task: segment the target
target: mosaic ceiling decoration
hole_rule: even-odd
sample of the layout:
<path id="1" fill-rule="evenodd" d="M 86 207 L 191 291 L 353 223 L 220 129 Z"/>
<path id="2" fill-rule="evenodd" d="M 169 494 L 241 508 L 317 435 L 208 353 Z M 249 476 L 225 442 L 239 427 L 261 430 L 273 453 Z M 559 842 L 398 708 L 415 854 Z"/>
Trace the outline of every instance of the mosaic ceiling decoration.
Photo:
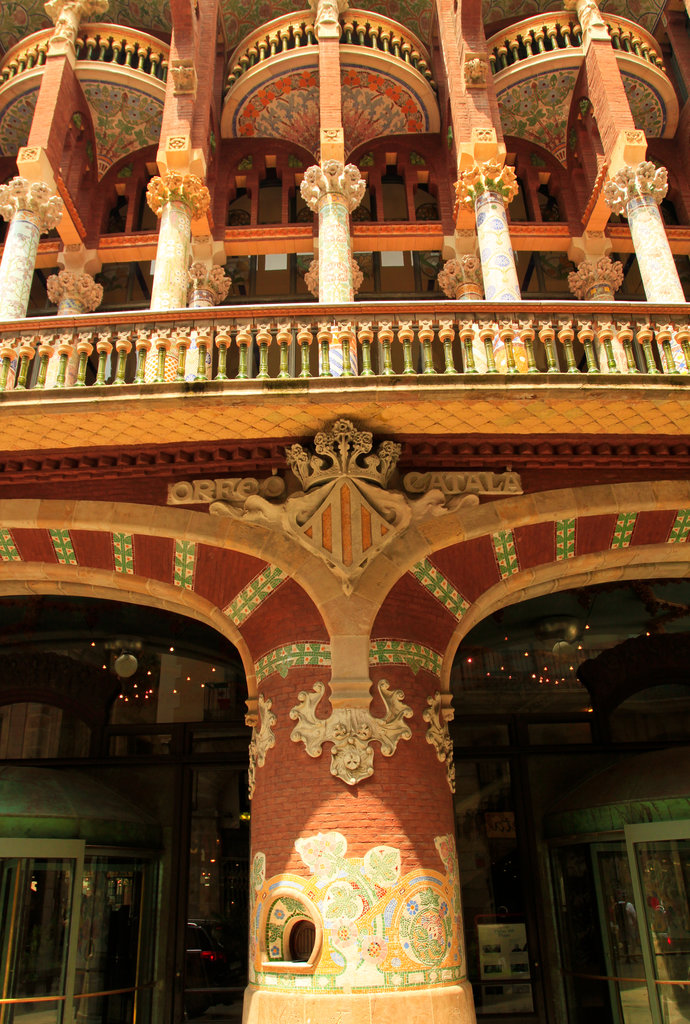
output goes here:
<path id="1" fill-rule="evenodd" d="M 96 142 L 98 175 L 100 179 L 119 160 L 126 155 L 158 142 L 162 120 L 163 100 L 135 88 L 125 87 L 102 81 L 91 81 L 82 79 L 82 86 L 91 111 Z"/>
<path id="2" fill-rule="evenodd" d="M 15 95 L 0 111 L 0 155 L 7 156 L 14 156 L 22 146 L 26 145 L 32 121 L 38 94 L 38 87 L 36 86 L 19 95 Z"/>
<path id="3" fill-rule="evenodd" d="M 623 83 L 634 120 L 636 128 L 643 130 L 648 138 L 657 138 L 663 135 L 667 122 L 667 113 L 666 106 L 659 94 L 649 83 L 623 70 L 622 75 Z"/>
<path id="4" fill-rule="evenodd" d="M 484 24 L 489 27 L 499 22 L 515 22 L 532 15 L 548 11 L 563 11 L 564 5 L 560 0 L 483 0 L 483 10 Z M 599 6 L 602 11 L 628 18 L 640 24 L 648 30 L 653 31 L 658 22 L 664 7 L 664 0 L 600 0 Z"/>
<path id="5" fill-rule="evenodd" d="M 438 115 L 436 110 L 428 111 L 419 95 L 407 83 L 403 83 L 389 73 L 383 74 L 367 67 L 347 65 L 342 68 L 342 106 L 346 153 L 351 152 L 361 144 L 382 135 L 424 132 L 438 130 Z M 288 73 L 282 72 L 256 85 L 240 102 L 231 120 L 232 137 L 256 138 L 263 137 L 279 138 L 299 144 L 316 154 L 319 143 L 319 103 L 317 67 L 307 67 Z"/>
<path id="6" fill-rule="evenodd" d="M 579 66 L 576 59 L 575 65 L 525 79 L 503 89 L 497 83 L 497 95 L 504 134 L 531 141 L 549 151 L 565 165 L 567 145 L 567 126 L 573 89 L 577 78 Z"/>

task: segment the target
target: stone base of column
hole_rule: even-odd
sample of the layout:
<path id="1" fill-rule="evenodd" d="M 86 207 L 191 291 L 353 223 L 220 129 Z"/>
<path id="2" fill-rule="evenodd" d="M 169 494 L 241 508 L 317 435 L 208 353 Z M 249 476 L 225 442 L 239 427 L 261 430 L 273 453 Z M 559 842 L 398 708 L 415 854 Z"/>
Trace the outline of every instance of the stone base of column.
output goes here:
<path id="1" fill-rule="evenodd" d="M 422 1024 L 475 1024 L 475 1014 L 471 984 L 466 981 L 458 985 L 404 991 L 347 993 L 340 995 L 325 995 L 294 992 L 272 992 L 249 985 L 245 991 L 242 1024 L 274 1024 L 279 1021 L 285 1024 L 339 1024 L 352 1024 Z"/>

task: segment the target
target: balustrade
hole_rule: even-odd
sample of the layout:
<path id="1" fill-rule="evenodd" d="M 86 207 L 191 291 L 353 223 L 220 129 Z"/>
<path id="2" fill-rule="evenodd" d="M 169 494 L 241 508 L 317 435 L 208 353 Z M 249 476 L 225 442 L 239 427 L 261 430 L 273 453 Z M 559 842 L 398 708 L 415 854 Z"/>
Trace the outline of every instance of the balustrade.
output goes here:
<path id="1" fill-rule="evenodd" d="M 494 35 L 487 40 L 491 69 L 495 74 L 516 63 L 547 53 L 582 47 L 582 29 L 574 16 L 567 12 L 560 12 L 526 19 Z M 604 13 L 604 17 L 614 49 L 632 54 L 665 72 L 665 67 L 658 45 L 652 36 L 633 22 Z"/>
<path id="2" fill-rule="evenodd" d="M 130 68 L 140 71 L 162 81 L 166 81 L 169 62 L 169 46 L 153 36 L 116 25 L 104 24 L 86 24 L 81 26 L 76 41 L 76 55 L 79 62 L 90 61 Z M 2 82 L 7 82 L 21 74 L 45 63 L 52 30 L 45 30 L 29 37 L 7 54 L 0 71 Z"/>
<path id="3" fill-rule="evenodd" d="M 361 304 L 344 319 L 342 307 L 315 306 L 197 309 L 170 317 L 157 313 L 118 314 L 115 326 L 107 314 L 0 323 L 0 392 L 11 387 L 10 367 L 16 367 L 14 391 L 45 389 L 47 381 L 55 381 L 51 390 L 65 388 L 69 358 L 78 358 L 74 388 L 144 385 L 147 354 L 153 352 L 156 371 L 152 385 L 194 381 L 196 386 L 217 382 L 282 380 L 331 377 L 330 354 L 341 345 L 345 377 L 378 378 L 448 376 L 514 378 L 525 376 L 538 387 L 555 383 L 555 375 L 609 375 L 609 384 L 629 375 L 656 375 L 681 383 L 689 372 L 673 361 L 672 340 L 680 347 L 690 367 L 690 319 L 686 313 L 648 304 L 604 303 L 508 303 L 451 302 L 429 304 Z M 496 369 L 494 337 L 499 335 L 508 353 L 520 344 L 526 355 L 525 361 L 507 358 L 505 373 Z M 614 341 L 625 355 L 622 361 L 615 358 Z M 356 341 L 356 365 L 350 359 Z M 51 360 L 58 363 L 49 374 Z"/>

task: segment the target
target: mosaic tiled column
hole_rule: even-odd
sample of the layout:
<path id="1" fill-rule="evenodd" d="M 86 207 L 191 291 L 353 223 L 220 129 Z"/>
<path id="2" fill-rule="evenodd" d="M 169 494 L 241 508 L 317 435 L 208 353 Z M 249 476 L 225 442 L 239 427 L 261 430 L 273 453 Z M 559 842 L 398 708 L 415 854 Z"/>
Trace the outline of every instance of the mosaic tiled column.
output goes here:
<path id="1" fill-rule="evenodd" d="M 209 191 L 197 176 L 171 172 L 162 177 L 155 177 L 148 183 L 147 194 L 148 205 L 161 220 L 159 232 L 154 279 L 150 306 L 151 310 L 168 310 L 186 307 L 189 282 L 188 273 L 191 251 L 191 220 L 203 215 L 208 208 L 210 201 Z M 148 384 L 155 379 L 158 371 L 158 352 L 153 348 L 149 353 L 146 362 L 145 379 Z M 173 381 L 177 374 L 176 360 L 172 351 L 166 360 L 165 381 Z"/>
<path id="2" fill-rule="evenodd" d="M 354 288 L 349 214 L 360 204 L 366 185 L 355 165 L 345 165 L 336 160 L 328 160 L 320 166 L 314 165 L 306 171 L 300 189 L 302 197 L 312 211 L 318 213 L 319 235 L 318 294 L 319 302 L 338 304 L 354 301 Z M 329 351 L 330 373 L 334 376 L 342 376 L 344 370 L 342 346 L 335 337 Z M 350 351 L 351 373 L 357 373 L 357 356 L 356 343 L 353 338 Z"/>
<path id="3" fill-rule="evenodd" d="M 103 287 L 94 281 L 90 274 L 62 270 L 56 275 L 51 275 L 46 282 L 49 300 L 57 305 L 58 316 L 69 315 L 82 315 L 93 311 L 99 306 L 103 296 Z M 75 349 L 69 359 L 65 371 L 64 387 L 74 386 L 77 379 L 79 356 Z M 52 388 L 56 386 L 59 367 L 59 360 L 53 355 L 48 364 L 45 387 Z"/>
<path id="4" fill-rule="evenodd" d="M 259 689 L 250 761 L 252 800 L 249 979 L 244 1006 L 243 1024 L 283 1020 L 369 1024 L 400 1019 L 468 1024 L 474 1020 L 471 991 L 466 979 L 453 805 L 454 769 L 438 676 L 426 666 L 393 663 L 408 645 L 396 641 L 396 652 L 378 652 L 370 670 L 375 698 L 371 708 L 331 708 L 328 702 L 329 645 L 307 642 L 288 644 L 262 657 L 255 667 Z M 296 920 L 310 921 L 314 928 L 314 946 L 307 962 L 300 962 L 290 940 Z"/>
<path id="5" fill-rule="evenodd" d="M 9 224 L 0 269 L 0 320 L 22 319 L 27 312 L 40 235 L 46 233 L 59 223 L 63 210 L 62 199 L 52 193 L 48 185 L 41 182 L 30 183 L 24 178 L 16 177 L 7 184 L 0 186 L 0 214 Z"/>
<path id="6" fill-rule="evenodd" d="M 685 298 L 658 206 L 666 195 L 668 187 L 666 167 L 656 167 L 651 161 L 644 161 L 634 167 L 624 166 L 604 187 L 604 196 L 613 212 L 627 217 L 646 298 L 651 303 L 685 303 Z M 688 370 L 681 345 L 673 338 L 670 344 L 676 370 Z M 664 352 L 659 350 L 664 370 L 670 370 Z"/>
<path id="7" fill-rule="evenodd" d="M 210 265 L 201 261 L 194 261 L 188 269 L 189 286 L 188 291 L 188 308 L 209 308 L 219 304 L 227 297 L 231 281 L 225 274 L 223 267 L 216 265 Z M 186 359 L 185 380 L 192 381 L 196 380 L 199 374 L 199 353 L 196 332 L 193 331 Z M 207 378 L 211 377 L 212 354 L 209 346 L 205 358 Z"/>
<path id="8" fill-rule="evenodd" d="M 465 254 L 447 261 L 438 275 L 438 284 L 449 298 L 464 302 L 480 302 L 484 299 L 483 290 L 482 265 L 479 257 L 469 254 Z M 465 365 L 465 371 L 485 372 L 487 367 L 485 348 L 480 339 L 478 323 L 474 326 L 471 344 L 472 366 Z M 464 362 L 467 363 L 469 358 L 467 350 L 463 349 Z"/>
<path id="9" fill-rule="evenodd" d="M 571 272 L 568 277 L 568 284 L 571 291 L 578 299 L 593 302 L 612 302 L 616 291 L 620 288 L 623 282 L 623 268 L 620 261 L 613 261 L 606 255 L 596 261 L 584 260 L 579 264 L 577 271 Z M 615 365 L 619 372 L 627 373 L 629 369 L 623 345 L 614 334 L 610 343 Z M 597 337 L 595 343 L 599 366 L 602 372 L 610 371 L 608 353 Z"/>
<path id="10" fill-rule="evenodd" d="M 507 221 L 506 207 L 518 193 L 518 184 L 513 169 L 496 161 L 486 161 L 462 173 L 456 185 L 457 201 L 475 212 L 484 290 L 487 301 L 512 303 L 521 301 L 521 295 Z M 526 350 L 517 333 L 508 352 L 497 331 L 493 344 L 496 369 L 500 372 L 528 371 Z"/>

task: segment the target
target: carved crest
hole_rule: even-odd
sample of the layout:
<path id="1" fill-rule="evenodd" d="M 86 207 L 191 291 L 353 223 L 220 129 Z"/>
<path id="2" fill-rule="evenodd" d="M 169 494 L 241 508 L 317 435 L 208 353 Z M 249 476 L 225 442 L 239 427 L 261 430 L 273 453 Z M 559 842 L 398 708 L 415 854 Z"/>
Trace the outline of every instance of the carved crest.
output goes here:
<path id="1" fill-rule="evenodd" d="M 392 691 L 386 681 L 378 683 L 378 690 L 387 710 L 385 718 L 376 718 L 367 710 L 360 708 L 335 708 L 328 719 L 317 717 L 316 710 L 324 695 L 325 685 L 318 681 L 311 692 L 300 691 L 297 705 L 290 711 L 290 717 L 298 722 L 290 735 L 294 742 L 303 742 L 310 757 L 319 757 L 324 743 L 332 742 L 330 773 L 352 786 L 373 774 L 374 752 L 370 744 L 374 741 L 379 742 L 383 756 L 392 756 L 400 739 L 411 739 L 411 731 L 404 720 L 413 716 L 411 708 L 403 703 L 404 695 L 400 689 Z"/>

